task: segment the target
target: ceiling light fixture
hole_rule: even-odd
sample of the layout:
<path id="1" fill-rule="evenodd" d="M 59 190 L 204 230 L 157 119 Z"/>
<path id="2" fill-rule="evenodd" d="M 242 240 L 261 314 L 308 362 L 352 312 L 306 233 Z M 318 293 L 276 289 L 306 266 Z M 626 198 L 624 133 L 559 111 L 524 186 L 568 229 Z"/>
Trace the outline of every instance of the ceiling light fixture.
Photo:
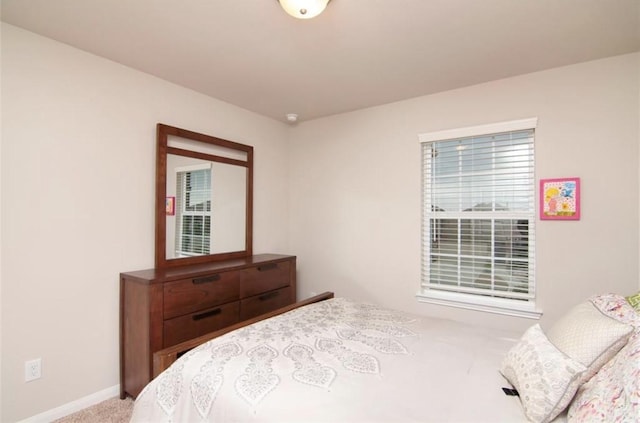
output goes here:
<path id="1" fill-rule="evenodd" d="M 319 14 L 323 12 L 330 0 L 278 0 L 282 8 L 290 15 L 299 19 L 309 19 L 319 15 Z"/>
<path id="2" fill-rule="evenodd" d="M 287 121 L 291 123 L 295 123 L 296 122 L 298 118 L 298 114 L 292 113 L 287 113 L 286 115 Z"/>

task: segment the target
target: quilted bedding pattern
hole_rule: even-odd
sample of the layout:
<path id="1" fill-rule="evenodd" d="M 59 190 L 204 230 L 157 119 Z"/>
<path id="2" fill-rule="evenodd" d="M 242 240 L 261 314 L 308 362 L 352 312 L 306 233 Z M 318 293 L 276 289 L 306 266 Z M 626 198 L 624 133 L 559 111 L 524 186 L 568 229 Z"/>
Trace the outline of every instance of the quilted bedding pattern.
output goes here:
<path id="1" fill-rule="evenodd" d="M 516 342 L 517 334 L 478 328 L 444 320 L 417 317 L 376 306 L 337 298 L 307 306 L 235 331 L 210 341 L 187 353 L 145 388 L 136 401 L 132 422 L 249 421 L 272 422 L 305 421 L 362 421 L 517 422 L 525 420 L 519 401 L 502 393 L 501 387 L 506 385 L 497 369 L 504 354 Z"/>

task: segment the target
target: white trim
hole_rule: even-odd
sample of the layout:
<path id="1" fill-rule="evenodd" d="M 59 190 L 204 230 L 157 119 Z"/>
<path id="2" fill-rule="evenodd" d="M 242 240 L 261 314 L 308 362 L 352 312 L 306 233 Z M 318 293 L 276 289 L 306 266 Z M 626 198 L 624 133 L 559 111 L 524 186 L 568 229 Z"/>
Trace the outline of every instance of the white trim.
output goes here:
<path id="1" fill-rule="evenodd" d="M 444 141 L 449 143 L 458 139 L 485 136 L 501 133 L 511 133 L 515 131 L 531 131 L 537 128 L 537 117 L 500 122 L 463 128 L 457 128 L 418 134 L 419 141 L 422 145 L 423 155 L 422 159 L 423 173 L 423 204 L 422 243 L 423 288 L 416 296 L 418 301 L 452 307 L 531 319 L 540 319 L 542 311 L 537 309 L 534 301 L 535 295 L 532 262 L 529 267 L 529 280 L 531 291 L 528 301 L 517 300 L 522 295 L 514 295 L 510 298 L 492 297 L 480 294 L 470 293 L 470 289 L 456 290 L 453 286 L 451 291 L 432 288 L 425 279 L 425 265 L 427 277 L 429 275 L 430 263 L 429 258 L 425 263 L 425 256 L 430 255 L 430 242 L 425 240 L 425 233 L 431 226 L 427 218 L 433 209 L 430 200 L 430 192 L 431 184 L 425 181 L 425 174 L 428 179 L 430 173 L 428 169 L 434 157 L 429 153 L 434 142 Z M 524 217 L 535 223 L 535 209 L 531 203 L 532 209 L 526 212 L 510 212 L 502 214 L 519 218 Z M 459 212 L 442 213 L 442 217 L 465 218 Z M 532 202 L 536 201 L 533 197 L 535 186 L 532 172 L 531 176 L 531 188 Z M 529 243 L 529 260 L 533 260 L 531 243 Z M 510 296 L 507 291 L 504 296 Z"/>
<path id="2" fill-rule="evenodd" d="M 462 293 L 431 290 L 427 290 L 416 294 L 418 301 L 422 302 L 471 310 L 480 311 L 497 314 L 533 319 L 540 319 L 543 313 L 542 310 L 536 309 L 535 304 L 531 301 L 521 301 L 489 297 L 482 297 L 475 295 L 469 295 Z"/>
<path id="3" fill-rule="evenodd" d="M 81 398 L 66 404 L 22 420 L 17 423 L 48 423 L 89 407 L 114 397 L 119 396 L 120 390 L 120 385 L 113 386 Z"/>
<path id="4" fill-rule="evenodd" d="M 529 129 L 535 129 L 537 125 L 537 117 L 525 119 L 488 124 L 469 127 L 444 130 L 419 134 L 418 137 L 420 143 L 445 140 L 503 132 L 514 131 Z"/>

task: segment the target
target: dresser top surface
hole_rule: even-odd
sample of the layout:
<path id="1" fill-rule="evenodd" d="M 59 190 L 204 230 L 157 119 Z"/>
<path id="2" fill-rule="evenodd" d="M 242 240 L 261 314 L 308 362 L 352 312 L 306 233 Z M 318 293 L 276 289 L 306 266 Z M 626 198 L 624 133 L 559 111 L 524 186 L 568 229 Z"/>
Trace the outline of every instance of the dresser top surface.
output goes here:
<path id="1" fill-rule="evenodd" d="M 120 276 L 146 283 L 163 282 L 170 280 L 194 277 L 217 272 L 241 269 L 269 262 L 288 261 L 296 258 L 297 256 L 277 254 L 260 254 L 243 258 L 190 265 L 164 268 L 154 268 L 142 270 L 126 272 L 122 272 Z"/>

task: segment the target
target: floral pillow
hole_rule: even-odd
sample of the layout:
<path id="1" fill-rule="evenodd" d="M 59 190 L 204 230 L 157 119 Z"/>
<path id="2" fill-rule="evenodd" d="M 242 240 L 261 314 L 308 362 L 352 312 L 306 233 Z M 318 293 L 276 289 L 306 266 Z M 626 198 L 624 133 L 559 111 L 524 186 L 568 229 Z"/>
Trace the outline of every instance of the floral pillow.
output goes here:
<path id="1" fill-rule="evenodd" d="M 595 305 L 599 310 L 608 316 L 613 318 L 621 322 L 632 325 L 636 328 L 640 327 L 640 313 L 637 312 L 623 296 L 616 294 L 602 294 L 590 298 L 589 301 Z"/>
<path id="2" fill-rule="evenodd" d="M 569 408 L 567 417 L 569 422 L 605 422 L 636 423 L 640 421 L 640 332 L 636 332 L 627 345 L 591 379 L 580 388 Z"/>
<path id="3" fill-rule="evenodd" d="M 633 333 L 627 344 L 620 350 L 616 356 L 603 366 L 597 374 L 586 383 L 581 386 L 569 408 L 567 415 L 569 422 L 582 422 L 589 421 L 630 423 L 640 421 L 640 316 L 624 297 L 614 294 L 607 294 L 591 298 L 591 302 L 603 312 L 609 316 L 634 327 Z"/>

